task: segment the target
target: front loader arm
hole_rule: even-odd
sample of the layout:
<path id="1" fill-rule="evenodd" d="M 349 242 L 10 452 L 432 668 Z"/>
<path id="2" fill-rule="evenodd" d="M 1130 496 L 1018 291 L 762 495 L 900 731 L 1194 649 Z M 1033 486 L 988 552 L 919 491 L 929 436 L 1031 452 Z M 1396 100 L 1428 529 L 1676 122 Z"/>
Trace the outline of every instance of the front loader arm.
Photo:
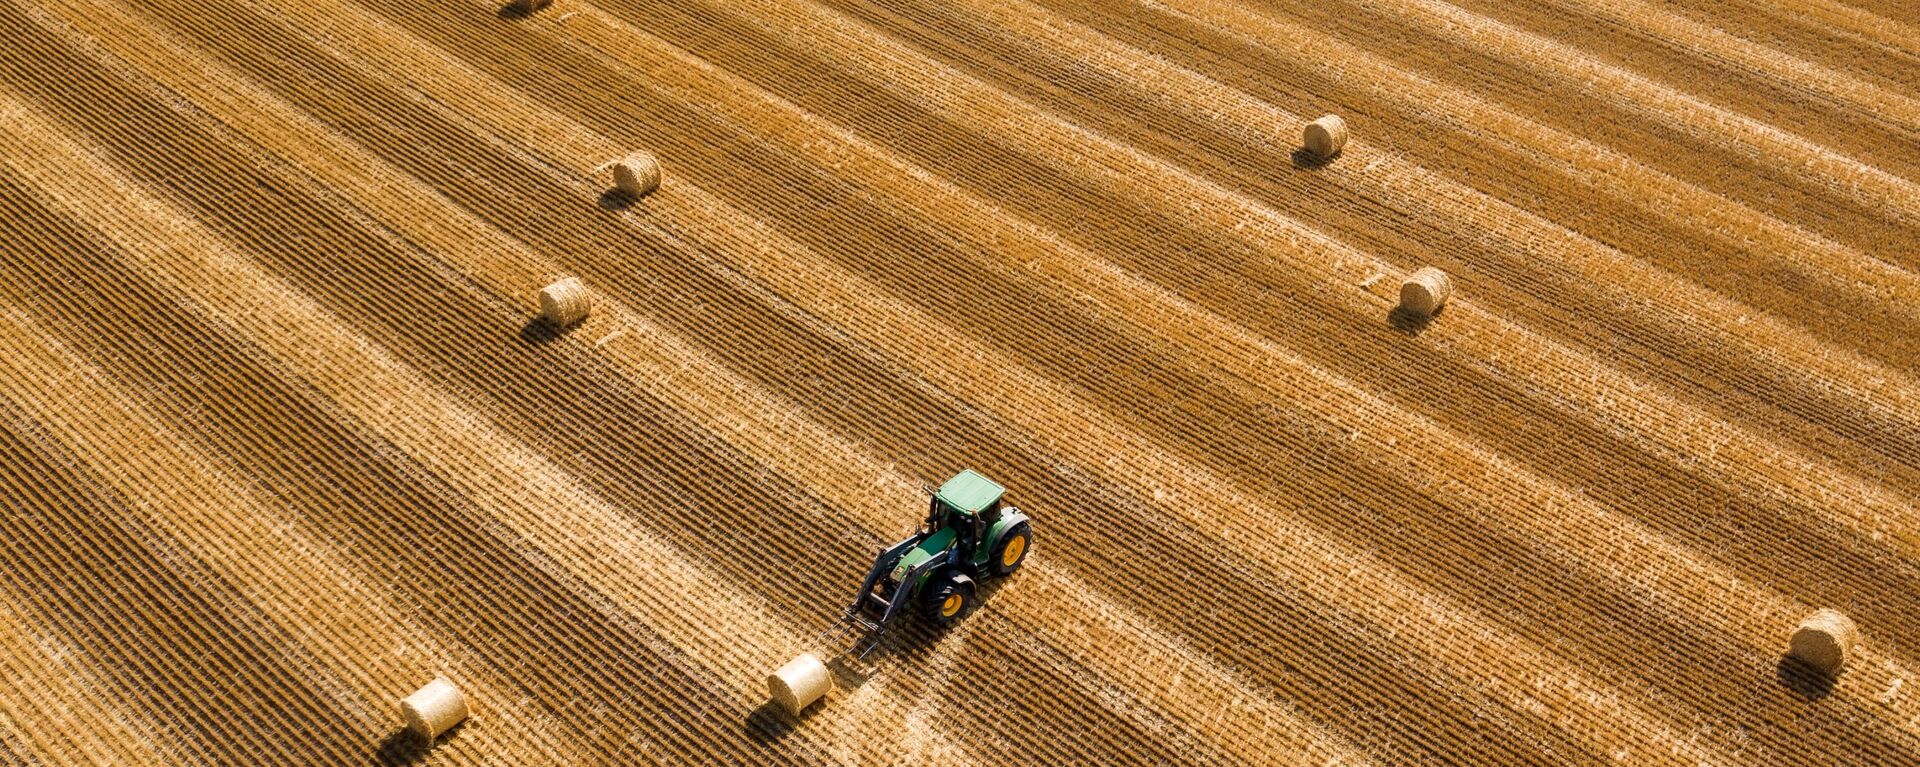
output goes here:
<path id="1" fill-rule="evenodd" d="M 857 619 L 864 602 L 871 593 L 873 588 L 898 562 L 901 557 L 924 539 L 925 534 L 916 534 L 884 550 L 878 557 L 864 580 L 852 603 L 846 611 L 846 617 Z"/>

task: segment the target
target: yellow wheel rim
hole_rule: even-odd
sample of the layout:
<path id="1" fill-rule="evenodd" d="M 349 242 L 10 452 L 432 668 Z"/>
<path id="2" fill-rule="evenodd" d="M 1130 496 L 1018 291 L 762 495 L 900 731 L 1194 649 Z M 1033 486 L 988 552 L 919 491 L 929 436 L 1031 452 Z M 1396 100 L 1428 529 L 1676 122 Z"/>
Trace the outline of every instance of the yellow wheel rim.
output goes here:
<path id="1" fill-rule="evenodd" d="M 1010 540 L 1003 550 L 1002 561 L 1003 566 L 1010 567 L 1020 561 L 1026 547 L 1026 536 L 1019 536 Z"/>
<path id="2" fill-rule="evenodd" d="M 943 617 L 950 617 L 956 614 L 960 609 L 963 603 L 963 597 L 959 594 L 952 594 L 947 597 L 943 603 L 941 610 Z"/>

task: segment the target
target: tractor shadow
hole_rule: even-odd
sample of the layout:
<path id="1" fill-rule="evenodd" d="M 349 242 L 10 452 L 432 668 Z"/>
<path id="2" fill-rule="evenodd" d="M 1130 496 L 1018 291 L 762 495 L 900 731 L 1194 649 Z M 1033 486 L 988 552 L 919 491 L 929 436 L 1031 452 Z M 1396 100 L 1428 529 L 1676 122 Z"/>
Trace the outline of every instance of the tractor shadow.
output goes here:
<path id="1" fill-rule="evenodd" d="M 918 614 L 903 617 L 864 661 L 854 658 L 851 653 L 845 653 L 835 660 L 846 659 L 850 674 L 844 679 L 836 677 L 836 682 L 862 684 L 882 671 L 884 666 L 897 665 L 910 667 L 927 662 L 933 654 L 952 634 L 973 623 L 992 618 L 993 595 L 1009 584 L 1009 578 L 996 578 L 976 586 L 977 601 L 974 607 L 959 620 L 945 628 L 936 627 Z"/>
<path id="2" fill-rule="evenodd" d="M 923 661 L 949 632 L 958 628 L 959 624 L 942 629 L 931 625 L 918 614 L 904 617 L 904 621 L 891 630 L 881 643 L 864 662 L 865 666 L 876 668 L 887 663 L 915 663 Z"/>
<path id="3" fill-rule="evenodd" d="M 1779 685 L 1807 701 L 1817 701 L 1825 698 L 1832 694 L 1835 684 L 1835 679 L 1801 660 L 1783 654 L 1776 667 L 1776 677 Z"/>
<path id="4" fill-rule="evenodd" d="M 850 651 L 840 653 L 827 660 L 825 664 L 832 675 L 835 691 L 853 691 L 860 688 L 879 675 L 880 670 L 874 662 L 861 660 Z"/>

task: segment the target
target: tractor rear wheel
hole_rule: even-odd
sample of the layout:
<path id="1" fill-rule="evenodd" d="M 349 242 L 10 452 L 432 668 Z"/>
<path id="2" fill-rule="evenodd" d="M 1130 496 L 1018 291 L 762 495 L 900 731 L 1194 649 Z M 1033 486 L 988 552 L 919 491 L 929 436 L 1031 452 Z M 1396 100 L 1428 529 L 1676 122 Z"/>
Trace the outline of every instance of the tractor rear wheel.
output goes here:
<path id="1" fill-rule="evenodd" d="M 973 609 L 976 597 L 973 580 L 957 573 L 929 581 L 921 592 L 921 604 L 923 615 L 936 626 L 943 627 L 951 625 Z"/>
<path id="2" fill-rule="evenodd" d="M 1029 524 L 1023 521 L 1006 531 L 995 544 L 989 560 L 993 573 L 998 576 L 1010 575 L 1021 566 L 1032 545 L 1032 535 Z"/>

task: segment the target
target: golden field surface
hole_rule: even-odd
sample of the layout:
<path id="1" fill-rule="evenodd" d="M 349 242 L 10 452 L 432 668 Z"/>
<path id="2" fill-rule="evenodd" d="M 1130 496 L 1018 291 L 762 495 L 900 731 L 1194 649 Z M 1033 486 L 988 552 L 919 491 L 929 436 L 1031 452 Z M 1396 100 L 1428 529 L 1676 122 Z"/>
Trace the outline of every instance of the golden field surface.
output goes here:
<path id="1" fill-rule="evenodd" d="M 1920 4 L 1887 0 L 563 0 L 527 16 L 482 0 L 0 0 L 0 765 L 281 764 L 1903 765 L 1920 763 Z M 877 554 L 921 519 L 924 486 L 970 466 L 999 481 L 1034 519 L 1035 553 L 966 620 L 942 633 L 911 620 L 798 718 L 768 704 L 764 675 L 818 642 Z M 1823 606 L 1851 615 L 1865 637 L 1841 676 L 1823 680 L 1782 657 L 1795 623 Z M 437 675 L 460 685 L 474 717 L 433 745 L 403 734 L 394 703 Z M 570 274 L 593 290 L 594 315 L 563 333 L 532 320 L 539 288 Z M 1393 313 L 1402 277 L 1429 264 L 1453 276 L 1455 299 L 1428 323 Z M 609 194 L 605 163 L 638 148 L 662 158 L 665 185 L 639 201 Z M 1346 118 L 1353 138 L 1331 163 L 1296 153 L 1302 123 L 1329 112 Z"/>

